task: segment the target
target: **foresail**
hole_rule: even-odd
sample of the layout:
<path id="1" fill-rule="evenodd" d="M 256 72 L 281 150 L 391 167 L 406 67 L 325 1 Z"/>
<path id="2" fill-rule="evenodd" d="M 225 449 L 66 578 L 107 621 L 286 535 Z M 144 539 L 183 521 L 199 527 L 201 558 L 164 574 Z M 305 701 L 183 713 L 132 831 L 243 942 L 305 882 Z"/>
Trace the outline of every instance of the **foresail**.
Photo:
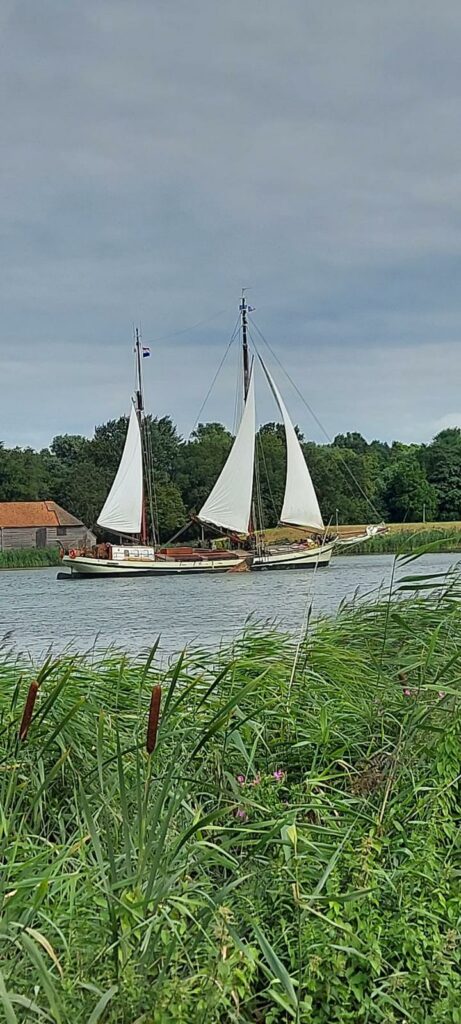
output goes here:
<path id="1" fill-rule="evenodd" d="M 143 481 L 141 436 L 139 422 L 133 406 L 130 416 L 125 444 L 118 470 L 105 503 L 97 521 L 100 526 L 115 533 L 126 534 L 139 534 L 141 530 L 143 499 Z"/>
<path id="2" fill-rule="evenodd" d="M 324 529 L 322 517 L 313 483 L 297 436 L 289 415 L 280 393 L 270 373 L 262 360 L 260 360 L 283 419 L 286 438 L 287 460 L 286 481 L 284 499 L 280 519 L 282 523 Z"/>
<path id="3" fill-rule="evenodd" d="M 200 510 L 199 520 L 242 534 L 248 534 L 252 498 L 254 465 L 255 433 L 255 413 L 254 374 L 252 371 L 246 402 L 238 431 L 226 463 L 208 498 Z"/>

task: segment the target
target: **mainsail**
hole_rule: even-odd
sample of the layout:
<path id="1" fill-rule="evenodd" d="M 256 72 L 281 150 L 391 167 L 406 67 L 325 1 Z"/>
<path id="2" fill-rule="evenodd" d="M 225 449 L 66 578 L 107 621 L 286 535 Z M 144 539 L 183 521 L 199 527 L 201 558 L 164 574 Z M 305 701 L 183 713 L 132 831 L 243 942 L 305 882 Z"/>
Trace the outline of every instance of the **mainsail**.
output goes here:
<path id="1" fill-rule="evenodd" d="M 287 465 L 285 491 L 280 521 L 286 524 L 310 527 L 324 528 L 323 522 L 315 490 L 312 481 L 299 441 L 287 410 L 280 393 L 272 377 L 261 358 L 261 363 L 283 419 L 286 438 L 287 458 Z"/>
<path id="2" fill-rule="evenodd" d="M 141 436 L 139 422 L 133 406 L 130 416 L 125 444 L 118 470 L 105 503 L 97 521 L 99 525 L 113 532 L 122 534 L 141 533 L 143 498 L 143 477 Z"/>
<path id="3" fill-rule="evenodd" d="M 248 534 L 251 509 L 254 467 L 255 427 L 254 373 L 252 372 L 246 401 L 238 432 L 224 467 L 209 496 L 200 510 L 199 517 L 201 521 L 243 534 Z"/>

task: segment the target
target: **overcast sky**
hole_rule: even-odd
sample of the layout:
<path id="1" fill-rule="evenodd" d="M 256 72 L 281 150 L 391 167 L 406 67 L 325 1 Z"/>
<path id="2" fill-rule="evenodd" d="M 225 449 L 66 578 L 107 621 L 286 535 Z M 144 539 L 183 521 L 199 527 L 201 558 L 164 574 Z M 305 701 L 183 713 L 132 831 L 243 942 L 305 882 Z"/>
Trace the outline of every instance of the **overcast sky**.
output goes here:
<path id="1" fill-rule="evenodd" d="M 455 0 L 196 0 L 4 0 L 0 8 L 0 95 L 1 111 L 0 438 L 10 445 L 46 446 L 57 432 L 91 434 L 95 424 L 128 411 L 132 376 L 132 324 L 139 321 L 153 356 L 145 362 L 147 398 L 154 414 L 170 413 L 186 436 L 193 425 L 235 324 L 241 287 L 246 286 L 256 322 L 330 434 L 354 428 L 370 438 L 427 440 L 444 425 L 461 422 L 461 263 L 461 5 Z M 201 418 L 233 423 L 236 357 L 231 355 Z M 291 387 L 283 388 L 286 401 L 306 436 L 323 439 Z M 261 419 L 276 418 L 270 397 L 258 401 Z"/>

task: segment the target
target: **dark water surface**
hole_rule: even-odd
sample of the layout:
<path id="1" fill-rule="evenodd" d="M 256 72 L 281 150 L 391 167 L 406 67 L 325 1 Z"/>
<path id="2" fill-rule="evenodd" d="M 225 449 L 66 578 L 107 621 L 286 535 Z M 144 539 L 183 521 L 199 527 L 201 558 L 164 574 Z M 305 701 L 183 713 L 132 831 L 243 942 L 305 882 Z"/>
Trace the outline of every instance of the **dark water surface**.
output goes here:
<path id="1" fill-rule="evenodd" d="M 304 570 L 194 577 L 174 577 L 56 581 L 57 569 L 0 571 L 0 638 L 6 634 L 17 651 L 40 657 L 51 647 L 56 653 L 69 646 L 80 651 L 113 645 L 136 653 L 151 646 L 157 636 L 161 635 L 161 650 L 165 655 L 179 650 L 187 644 L 216 645 L 242 631 L 247 622 L 278 624 L 283 629 L 299 631 L 311 601 L 315 614 L 334 613 L 343 600 L 352 600 L 356 593 L 362 598 L 373 597 L 380 587 L 388 588 L 394 562 L 392 555 L 334 557 L 329 568 L 316 572 Z M 442 572 L 457 564 L 457 556 L 453 554 L 426 555 L 402 569 L 400 573 Z"/>

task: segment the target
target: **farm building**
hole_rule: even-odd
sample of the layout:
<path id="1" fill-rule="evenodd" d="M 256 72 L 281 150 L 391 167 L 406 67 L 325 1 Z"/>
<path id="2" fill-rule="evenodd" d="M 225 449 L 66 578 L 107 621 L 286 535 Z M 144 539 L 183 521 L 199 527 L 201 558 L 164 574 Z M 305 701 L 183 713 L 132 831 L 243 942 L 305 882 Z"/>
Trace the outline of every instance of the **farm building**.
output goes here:
<path id="1" fill-rule="evenodd" d="M 23 501 L 19 502 L 0 502 L 0 551 L 24 548 L 41 548 L 61 545 L 67 550 L 73 547 L 89 546 L 95 543 L 95 537 L 80 520 L 66 511 L 53 501 Z"/>

